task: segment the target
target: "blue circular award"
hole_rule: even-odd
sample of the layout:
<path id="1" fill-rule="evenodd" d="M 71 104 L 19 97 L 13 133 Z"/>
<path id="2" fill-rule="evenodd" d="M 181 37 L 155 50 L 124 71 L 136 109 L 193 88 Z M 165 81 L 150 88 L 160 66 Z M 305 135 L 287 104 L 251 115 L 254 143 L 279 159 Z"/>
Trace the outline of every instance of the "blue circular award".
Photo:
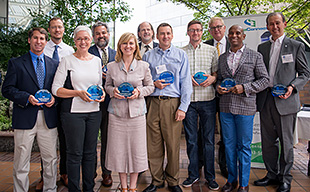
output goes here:
<path id="1" fill-rule="evenodd" d="M 271 90 L 272 95 L 275 97 L 279 97 L 280 95 L 284 95 L 287 91 L 287 87 L 285 85 L 279 84 L 277 84 L 273 86 Z"/>
<path id="2" fill-rule="evenodd" d="M 98 99 L 96 100 L 100 100 L 103 94 L 103 91 L 101 87 L 97 85 L 90 85 L 92 86 L 88 87 L 87 92 L 92 96 L 89 96 L 90 99 L 94 100 Z"/>
<path id="3" fill-rule="evenodd" d="M 194 79 L 199 85 L 207 79 L 207 76 L 203 76 L 206 74 L 203 72 L 199 72 L 195 73 L 195 75 L 193 77 Z"/>
<path id="4" fill-rule="evenodd" d="M 52 97 L 51 93 L 47 90 L 46 89 L 42 89 L 40 90 L 35 93 L 35 97 L 39 102 L 40 103 L 47 103 L 51 101 Z"/>
<path id="5" fill-rule="evenodd" d="M 129 83 L 127 82 L 125 82 L 121 84 L 120 85 L 118 88 L 118 89 L 120 92 L 119 94 L 125 97 L 125 98 L 129 97 L 133 95 L 132 92 L 134 91 L 134 87 Z"/>
<path id="6" fill-rule="evenodd" d="M 107 66 L 108 65 L 104 65 L 103 67 L 102 65 L 102 71 L 103 73 L 107 73 L 107 69 L 108 71 Z"/>
<path id="7" fill-rule="evenodd" d="M 159 80 L 165 80 L 164 84 L 173 83 L 174 81 L 174 77 L 173 73 L 169 71 L 165 71 L 165 72 L 160 73 L 159 78 Z"/>
<path id="8" fill-rule="evenodd" d="M 228 90 L 235 86 L 236 84 L 235 80 L 231 78 L 225 78 L 221 83 L 221 87 L 226 88 Z"/>

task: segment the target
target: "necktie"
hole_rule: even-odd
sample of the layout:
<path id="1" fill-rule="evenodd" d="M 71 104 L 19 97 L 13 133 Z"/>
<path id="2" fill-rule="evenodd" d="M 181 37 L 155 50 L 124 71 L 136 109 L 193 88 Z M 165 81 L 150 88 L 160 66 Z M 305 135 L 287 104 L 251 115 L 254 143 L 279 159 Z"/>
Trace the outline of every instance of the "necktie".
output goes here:
<path id="1" fill-rule="evenodd" d="M 221 55 L 219 47 L 220 43 L 218 42 L 216 46 L 217 52 L 218 52 L 218 56 L 220 56 Z"/>
<path id="2" fill-rule="evenodd" d="M 43 89 L 44 83 L 44 72 L 43 63 L 39 57 L 37 59 L 36 73 L 38 82 L 40 89 Z"/>
<path id="3" fill-rule="evenodd" d="M 150 50 L 150 46 L 148 45 L 146 45 L 145 48 L 145 50 L 146 48 L 145 53 Z"/>
<path id="4" fill-rule="evenodd" d="M 107 64 L 108 62 L 107 54 L 105 49 L 103 47 L 102 52 L 103 50 L 102 57 L 102 64 L 103 66 Z"/>
<path id="5" fill-rule="evenodd" d="M 59 45 L 55 45 L 55 50 L 54 50 L 52 58 L 58 61 L 59 63 L 59 59 L 58 50 Z"/>

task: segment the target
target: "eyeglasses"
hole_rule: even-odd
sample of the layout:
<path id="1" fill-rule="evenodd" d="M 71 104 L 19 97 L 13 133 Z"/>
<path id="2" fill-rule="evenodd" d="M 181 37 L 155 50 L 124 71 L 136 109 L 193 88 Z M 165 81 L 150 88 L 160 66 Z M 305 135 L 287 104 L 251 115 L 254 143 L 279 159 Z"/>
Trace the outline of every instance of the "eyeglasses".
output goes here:
<path id="1" fill-rule="evenodd" d="M 86 38 L 77 38 L 76 41 L 81 42 L 82 40 L 86 41 L 90 41 L 90 38 L 84 37 Z"/>
<path id="2" fill-rule="evenodd" d="M 220 29 L 225 25 L 219 25 L 217 26 L 208 28 L 211 30 Z"/>
<path id="3" fill-rule="evenodd" d="M 197 32 L 202 32 L 204 30 L 202 29 L 188 29 L 188 31 L 193 33 L 195 32 L 199 33 Z"/>

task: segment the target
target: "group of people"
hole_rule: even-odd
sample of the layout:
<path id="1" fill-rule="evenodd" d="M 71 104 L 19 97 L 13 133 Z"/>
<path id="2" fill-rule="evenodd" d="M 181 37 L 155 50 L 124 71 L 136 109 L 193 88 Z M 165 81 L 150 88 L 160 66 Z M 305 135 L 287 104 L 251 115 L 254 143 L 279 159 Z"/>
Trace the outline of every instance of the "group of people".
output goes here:
<path id="1" fill-rule="evenodd" d="M 300 106 L 298 94 L 310 77 L 310 73 L 303 44 L 287 37 L 284 32 L 286 21 L 282 13 L 277 12 L 267 15 L 266 25 L 272 36 L 270 40 L 258 46 L 258 52 L 248 48 L 243 42 L 246 36 L 241 26 L 235 24 L 229 28 L 227 38 L 225 34 L 226 26 L 220 17 L 212 17 L 209 22 L 209 31 L 213 39 L 202 42 L 203 25 L 195 20 L 189 22 L 187 28 L 190 43 L 180 49 L 172 45 L 173 29 L 168 23 L 162 23 L 157 27 L 156 36 L 159 43 L 154 42 L 155 33 L 151 24 L 147 22 L 141 23 L 138 28 L 138 40 L 133 33 L 123 33 L 118 42 L 116 51 L 109 47 L 109 28 L 105 23 L 98 21 L 90 28 L 86 26 L 78 26 L 74 31 L 74 40 L 76 51 L 61 40 L 65 29 L 61 18 L 51 18 L 48 29 L 52 39 L 48 41 L 48 32 L 42 28 L 33 28 L 28 32 L 29 53 L 9 61 L 7 73 L 2 88 L 3 96 L 14 102 L 12 124 L 14 131 L 14 191 L 28 191 L 31 148 L 36 136 L 42 160 L 42 179 L 37 187 L 38 191 L 57 191 L 56 181 L 57 175 L 57 137 L 59 137 L 60 163 L 60 178 L 70 191 L 81 191 L 80 182 L 80 171 L 82 171 L 82 191 L 93 191 L 97 162 L 96 148 L 99 129 L 101 134 L 101 153 L 102 185 L 108 187 L 112 185 L 111 171 L 119 172 L 122 192 L 136 192 L 138 175 L 149 168 L 152 178 L 151 183 L 143 192 L 154 192 L 168 184 L 168 189 L 174 192 L 182 192 L 179 183 L 179 157 L 181 134 L 184 126 L 189 162 L 187 179 L 182 183 L 183 187 L 190 187 L 201 178 L 200 171 L 203 167 L 206 184 L 210 190 L 218 190 L 219 186 L 216 181 L 214 163 L 214 141 L 215 125 L 219 123 L 220 135 L 219 161 L 221 172 L 228 180 L 221 190 L 225 192 L 233 191 L 237 186 L 239 192 L 249 191 L 249 180 L 251 164 L 251 152 L 250 145 L 252 140 L 253 120 L 256 110 L 260 111 L 263 158 L 268 172 L 265 177 L 253 183 L 258 186 L 277 184 L 279 192 L 290 191 L 291 176 L 290 171 L 293 164 L 293 133 L 296 116 Z M 52 93 L 51 101 L 42 104 L 35 96 L 36 91 L 46 89 Z M 101 98 L 92 99 L 86 90 L 92 85 L 97 85 L 103 89 Z M 284 84 L 287 88 L 286 94 L 277 97 L 272 96 L 271 89 L 275 84 Z M 123 95 L 119 87 L 125 82 L 130 83 L 134 89 L 128 97 Z M 237 84 L 230 89 L 223 87 L 221 83 L 228 78 L 233 79 Z M 169 83 L 159 77 L 167 71 L 173 74 L 174 81 Z M 206 80 L 199 82 L 193 76 L 198 72 L 203 72 Z M 164 168 L 165 153 L 168 162 Z M 95 44 L 91 46 L 93 39 Z"/>

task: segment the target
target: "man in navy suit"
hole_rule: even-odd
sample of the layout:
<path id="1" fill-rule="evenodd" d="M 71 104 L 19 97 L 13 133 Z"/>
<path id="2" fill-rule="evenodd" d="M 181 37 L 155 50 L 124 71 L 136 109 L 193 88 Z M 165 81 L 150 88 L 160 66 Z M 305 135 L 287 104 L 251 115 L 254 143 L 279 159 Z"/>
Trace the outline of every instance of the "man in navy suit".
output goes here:
<path id="1" fill-rule="evenodd" d="M 14 130 L 14 165 L 13 169 L 14 191 L 29 191 L 29 180 L 28 176 L 30 165 L 31 149 L 35 136 L 39 146 L 44 168 L 43 177 L 44 181 L 43 191 L 52 191 L 56 192 L 57 188 L 56 184 L 57 170 L 57 155 L 56 151 L 57 137 L 57 111 L 55 105 L 55 100 L 53 96 L 51 101 L 44 104 L 39 102 L 34 96 L 37 91 L 41 89 L 45 89 L 51 92 L 51 87 L 55 72 L 58 66 L 58 62 L 44 55 L 43 51 L 48 39 L 48 34 L 46 30 L 42 28 L 33 28 L 28 33 L 28 42 L 30 45 L 30 52 L 17 58 L 13 58 L 9 60 L 7 73 L 3 83 L 2 92 L 3 96 L 14 102 L 13 107 L 12 126 Z"/>
<path id="2" fill-rule="evenodd" d="M 158 47 L 158 43 L 157 43 L 153 41 L 155 37 L 154 32 L 153 26 L 148 22 L 142 22 L 138 27 L 138 33 L 139 47 L 141 56 L 142 56 L 148 51 L 156 47 Z"/>
<path id="3" fill-rule="evenodd" d="M 304 44 L 290 38 L 285 35 L 284 30 L 287 24 L 285 18 L 281 12 L 277 12 L 268 14 L 266 20 L 267 28 L 273 37 L 270 40 L 259 45 L 258 50 L 263 56 L 264 62 L 269 73 L 270 77 L 270 82 L 267 89 L 264 90 L 257 95 L 257 107 L 260 112 L 261 135 L 262 141 L 262 153 L 265 166 L 267 170 L 267 175 L 253 183 L 258 186 L 265 186 L 273 184 L 279 184 L 277 191 L 282 192 L 290 191 L 292 178 L 290 171 L 294 163 L 293 140 L 293 135 L 297 112 L 300 110 L 300 105 L 299 92 L 309 80 L 310 75 L 308 63 L 306 57 Z M 287 87 L 286 93 L 278 97 L 274 97 L 271 92 L 271 88 L 276 84 L 281 84 Z"/>
<path id="4" fill-rule="evenodd" d="M 88 51 L 92 54 L 102 59 L 102 66 L 103 68 L 106 64 L 115 60 L 116 51 L 109 47 L 108 45 L 110 36 L 109 29 L 106 23 L 105 23 L 98 21 L 92 27 L 92 31 L 95 44 L 95 45 L 91 46 Z M 102 184 L 103 186 L 108 187 L 112 185 L 113 181 L 111 175 L 111 171 L 106 168 L 105 165 L 105 160 L 107 140 L 108 122 L 108 114 L 107 110 L 110 99 L 109 95 L 106 95 L 106 97 L 105 101 L 100 104 L 100 108 L 102 112 L 102 119 L 100 128 L 101 130 L 101 159 L 102 179 L 103 177 Z M 103 86 L 102 84 L 103 88 L 105 84 L 106 73 L 102 72 L 103 82 Z M 97 162 L 96 165 L 97 167 Z"/>

